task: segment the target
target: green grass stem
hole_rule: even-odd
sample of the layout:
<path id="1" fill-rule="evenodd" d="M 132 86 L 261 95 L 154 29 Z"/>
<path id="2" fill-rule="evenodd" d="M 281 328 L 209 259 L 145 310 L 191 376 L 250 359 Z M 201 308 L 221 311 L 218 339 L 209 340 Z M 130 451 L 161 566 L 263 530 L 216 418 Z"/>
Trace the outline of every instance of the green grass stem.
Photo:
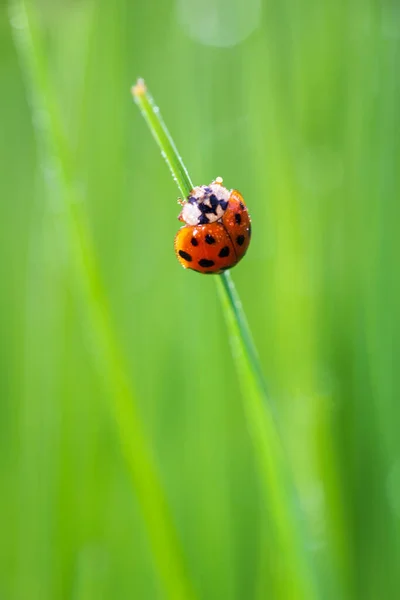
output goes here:
<path id="1" fill-rule="evenodd" d="M 229 333 L 232 350 L 241 387 L 245 411 L 256 453 L 264 500 L 271 514 L 282 566 L 276 578 L 276 585 L 282 598 L 292 598 L 310 600 L 316 597 L 312 570 L 307 558 L 294 500 L 293 486 L 270 400 L 267 395 L 265 383 L 259 359 L 239 296 L 229 271 L 215 277 Z M 188 198 L 193 185 L 187 170 L 166 127 L 159 110 L 148 90 L 144 81 L 140 78 L 132 90 L 132 94 L 156 141 L 177 185 L 184 198 Z"/>
<path id="2" fill-rule="evenodd" d="M 107 300 L 100 278 L 94 250 L 86 223 L 82 201 L 77 191 L 69 148 L 63 135 L 59 114 L 50 83 L 41 40 L 36 27 L 36 16 L 32 4 L 19 0 L 10 3 L 10 15 L 16 46 L 27 87 L 42 166 L 48 172 L 52 172 L 49 196 L 48 211 L 57 196 L 59 201 L 54 212 L 54 216 L 64 235 L 75 276 L 80 289 L 84 308 L 101 366 L 111 410 L 117 422 L 123 453 L 145 523 L 156 568 L 161 578 L 167 597 L 178 600 L 187 600 L 195 597 L 188 577 L 181 547 L 168 503 L 146 434 L 137 409 L 137 402 L 132 387 L 125 360 L 111 322 Z"/>

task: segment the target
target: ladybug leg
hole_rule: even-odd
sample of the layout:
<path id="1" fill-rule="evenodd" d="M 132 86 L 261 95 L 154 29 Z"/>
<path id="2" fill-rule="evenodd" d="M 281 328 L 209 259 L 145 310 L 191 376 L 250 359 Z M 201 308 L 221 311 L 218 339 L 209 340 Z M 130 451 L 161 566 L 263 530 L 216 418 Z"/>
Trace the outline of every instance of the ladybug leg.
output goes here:
<path id="1" fill-rule="evenodd" d="M 186 201 L 185 201 L 180 198 L 178 198 L 177 202 L 182 208 L 185 205 Z M 178 218 L 179 221 L 184 222 L 183 215 L 183 211 L 181 211 L 177 218 Z"/>

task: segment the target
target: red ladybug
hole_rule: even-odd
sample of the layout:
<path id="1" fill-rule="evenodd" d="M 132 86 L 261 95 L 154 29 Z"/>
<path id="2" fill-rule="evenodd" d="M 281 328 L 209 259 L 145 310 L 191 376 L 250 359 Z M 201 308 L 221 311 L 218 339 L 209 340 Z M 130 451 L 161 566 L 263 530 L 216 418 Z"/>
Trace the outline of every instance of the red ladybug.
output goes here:
<path id="1" fill-rule="evenodd" d="M 218 274 L 236 265 L 245 254 L 249 245 L 251 236 L 251 223 L 247 208 L 241 195 L 237 190 L 227 190 L 222 184 L 222 179 L 218 178 L 208 186 L 199 186 L 194 188 L 186 201 L 181 202 L 182 210 L 178 218 L 186 224 L 176 233 L 174 246 L 177 257 L 182 266 L 206 274 Z"/>

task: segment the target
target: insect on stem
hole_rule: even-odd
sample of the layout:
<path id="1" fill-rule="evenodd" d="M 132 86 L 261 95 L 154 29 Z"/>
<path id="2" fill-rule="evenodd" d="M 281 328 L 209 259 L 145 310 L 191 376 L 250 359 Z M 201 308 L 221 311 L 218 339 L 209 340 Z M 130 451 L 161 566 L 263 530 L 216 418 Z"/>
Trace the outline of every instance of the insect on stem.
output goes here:
<path id="1" fill-rule="evenodd" d="M 262 485 L 264 504 L 269 507 L 270 519 L 275 529 L 276 543 L 282 566 L 282 577 L 275 584 L 285 586 L 285 580 L 291 581 L 296 591 L 298 600 L 313 600 L 317 597 L 312 566 L 307 557 L 302 529 L 297 516 L 293 482 L 279 433 L 276 419 L 267 394 L 260 362 L 240 299 L 228 270 L 220 275 L 216 275 L 217 286 L 227 326 L 243 398 L 244 407 L 249 429 L 251 433 L 259 468 L 259 475 Z M 139 79 L 132 89 L 133 98 L 140 109 L 181 193 L 186 200 L 194 187 L 187 170 L 163 121 L 159 110 L 148 91 L 144 79 Z M 193 257 L 185 251 L 180 251 L 181 258 L 191 265 Z M 203 259 L 197 264 L 208 263 L 213 261 Z M 238 238 L 237 242 L 240 246 L 244 240 Z M 280 591 L 285 594 L 284 587 Z"/>

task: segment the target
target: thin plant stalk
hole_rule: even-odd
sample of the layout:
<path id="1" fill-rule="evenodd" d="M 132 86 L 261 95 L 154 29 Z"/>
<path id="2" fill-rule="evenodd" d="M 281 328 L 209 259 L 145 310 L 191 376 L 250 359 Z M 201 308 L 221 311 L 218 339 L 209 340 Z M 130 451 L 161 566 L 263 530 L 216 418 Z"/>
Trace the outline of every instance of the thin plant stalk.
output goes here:
<path id="1" fill-rule="evenodd" d="M 187 170 L 171 136 L 164 122 L 158 106 L 156 105 L 143 80 L 139 79 L 136 85 L 132 87 L 132 95 L 148 125 L 151 132 L 158 145 L 183 198 L 187 198 L 194 186 Z M 247 354 L 251 359 L 253 370 L 260 388 L 267 398 L 266 387 L 257 353 L 239 297 L 229 271 L 220 275 L 219 279 L 223 282 L 223 289 L 229 298 L 230 304 L 235 313 L 238 326 L 240 330 L 241 338 Z"/>
<path id="2" fill-rule="evenodd" d="M 229 271 L 215 277 L 217 287 L 228 329 L 232 349 L 241 388 L 248 425 L 254 444 L 264 498 L 270 512 L 283 567 L 283 573 L 279 576 L 276 584 L 280 598 L 292 598 L 310 600 L 317 597 L 312 569 L 307 557 L 304 537 L 300 527 L 294 499 L 294 487 L 278 430 L 275 414 L 267 394 L 266 387 L 259 359 L 239 296 Z M 156 105 L 143 80 L 139 79 L 131 91 L 134 99 L 148 125 L 151 132 L 157 143 L 183 198 L 187 198 L 194 186 L 180 155 Z"/>
<path id="3" fill-rule="evenodd" d="M 16 46 L 27 87 L 40 157 L 43 170 L 51 174 L 51 200 L 56 202 L 54 217 L 66 242 L 80 296 L 87 318 L 108 393 L 107 397 L 117 424 L 123 453 L 144 520 L 155 565 L 163 584 L 166 596 L 174 600 L 194 600 L 195 596 L 188 576 L 183 553 L 164 489 L 137 408 L 137 402 L 128 373 L 125 360 L 111 322 L 107 300 L 100 278 L 94 250 L 86 223 L 82 202 L 76 187 L 68 145 L 63 135 L 56 102 L 53 97 L 40 37 L 37 32 L 35 14 L 31 4 L 22 0 L 13 0 L 10 4 L 10 18 Z M 49 199 L 48 210 L 52 204 Z"/>

